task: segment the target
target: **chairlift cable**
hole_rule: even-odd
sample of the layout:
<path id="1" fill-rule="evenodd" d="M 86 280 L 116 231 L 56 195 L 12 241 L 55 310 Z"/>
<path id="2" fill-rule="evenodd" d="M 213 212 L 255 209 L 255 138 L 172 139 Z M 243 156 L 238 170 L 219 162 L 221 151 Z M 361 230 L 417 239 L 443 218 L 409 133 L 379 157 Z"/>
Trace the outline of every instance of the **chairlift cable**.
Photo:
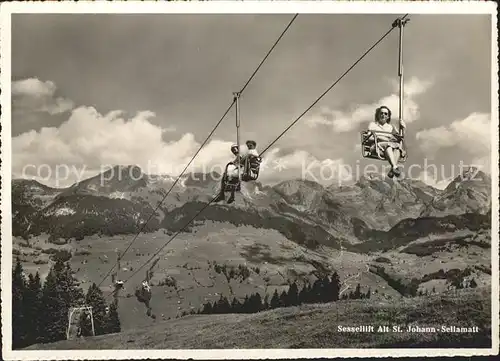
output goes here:
<path id="1" fill-rule="evenodd" d="M 289 129 L 309 110 L 329 91 L 352 69 L 374 48 L 384 39 L 388 36 L 391 31 L 398 25 L 394 22 L 390 30 L 388 31 L 373 45 L 338 79 L 323 94 L 305 111 L 283 132 L 280 134 L 281 135 L 267 147 L 259 154 L 261 155 L 270 148 L 270 146 L 274 143 Z M 123 283 L 127 282 L 136 274 L 153 259 L 181 232 L 200 214 L 213 203 L 213 202 L 218 196 L 216 195 L 212 200 L 205 205 L 201 210 L 174 235 L 147 261 Z M 400 19 L 403 20 L 409 15 L 407 14 Z M 233 101 L 234 104 L 234 98 Z"/>
<path id="2" fill-rule="evenodd" d="M 396 22 L 394 22 L 389 30 L 376 42 L 352 65 L 318 98 L 293 122 L 270 144 L 260 153 L 260 157 L 277 141 L 294 125 L 312 108 L 342 79 L 372 50 L 394 30 L 394 28 L 398 26 Z M 403 21 L 408 15 L 408 13 L 401 18 Z"/>
<path id="3" fill-rule="evenodd" d="M 213 129 L 186 166 L 182 172 L 177 178 L 161 201 L 158 204 L 150 216 L 136 235 L 121 255 L 121 259 L 125 254 L 128 251 L 139 235 L 144 229 L 164 201 L 170 193 L 181 177 L 195 158 L 199 153 L 203 147 L 210 138 L 226 116 L 229 112 L 236 101 L 235 97 L 229 106 Z M 263 59 L 239 92 L 240 96 L 255 76 L 260 69 L 263 64 L 288 30 L 298 16 L 300 14 L 295 14 L 294 16 L 281 34 L 270 49 Z M 99 288 L 117 265 L 117 263 L 115 263 L 98 285 Z"/>
<path id="4" fill-rule="evenodd" d="M 215 195 L 197 214 L 193 217 L 179 230 L 154 254 L 145 262 L 128 278 L 124 281 L 123 282 L 124 285 L 126 283 L 131 279 L 150 262 L 155 258 L 156 258 L 161 251 L 172 241 L 182 232 L 185 230 L 185 229 L 193 220 L 207 208 L 211 205 L 218 195 Z"/>

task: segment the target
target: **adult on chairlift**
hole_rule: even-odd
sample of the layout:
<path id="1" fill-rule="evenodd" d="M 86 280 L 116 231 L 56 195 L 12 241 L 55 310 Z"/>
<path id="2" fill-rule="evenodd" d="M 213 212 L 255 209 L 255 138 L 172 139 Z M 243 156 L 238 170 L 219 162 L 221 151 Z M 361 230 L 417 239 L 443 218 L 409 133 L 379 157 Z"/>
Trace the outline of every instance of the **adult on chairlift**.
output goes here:
<path id="1" fill-rule="evenodd" d="M 248 140 L 245 147 L 243 145 L 239 151 L 238 146 L 235 144 L 231 146 L 231 151 L 236 158 L 231 162 L 226 165 L 226 168 L 221 180 L 221 187 L 220 192 L 214 202 L 219 202 L 225 199 L 225 191 L 229 190 L 231 193 L 230 197 L 227 202 L 229 204 L 235 201 L 235 192 L 240 188 L 239 175 L 240 173 L 242 181 L 254 180 L 258 177 L 260 162 L 260 158 L 256 148 L 256 142 L 252 140 Z"/>
<path id="2" fill-rule="evenodd" d="M 376 144 L 378 149 L 373 149 L 373 151 L 384 155 L 391 166 L 388 176 L 391 178 L 400 176 L 401 172 L 398 166 L 399 159 L 405 157 L 405 151 L 402 145 L 401 136 L 392 124 L 390 124 L 392 111 L 386 106 L 381 106 L 375 110 L 375 121 L 371 122 L 368 127 L 368 131 L 365 135 L 365 141 L 375 137 L 374 131 L 376 134 L 377 140 Z M 399 123 L 400 129 L 406 129 L 406 124 L 401 118 Z"/>

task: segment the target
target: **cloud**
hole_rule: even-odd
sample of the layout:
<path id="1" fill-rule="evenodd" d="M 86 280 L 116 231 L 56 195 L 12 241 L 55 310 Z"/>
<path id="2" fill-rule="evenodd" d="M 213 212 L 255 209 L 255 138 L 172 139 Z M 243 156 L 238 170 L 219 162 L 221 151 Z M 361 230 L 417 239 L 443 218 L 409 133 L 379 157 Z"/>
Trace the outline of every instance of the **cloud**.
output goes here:
<path id="1" fill-rule="evenodd" d="M 420 180 L 426 184 L 433 187 L 438 189 L 443 190 L 448 186 L 451 181 L 453 181 L 454 177 L 445 178 L 445 179 L 438 180 L 436 176 L 429 172 L 425 170 L 424 170 L 418 175 L 417 179 Z"/>
<path id="2" fill-rule="evenodd" d="M 463 119 L 454 121 L 448 126 L 442 126 L 417 132 L 416 137 L 423 152 L 428 156 L 433 156 L 439 151 L 445 148 L 455 148 L 483 162 L 491 157 L 491 134 L 492 134 L 490 114 L 482 113 L 473 113 Z"/>
<path id="3" fill-rule="evenodd" d="M 13 173 L 14 177 L 34 178 L 46 184 L 59 187 L 67 186 L 99 173 L 115 165 L 139 165 L 147 174 L 168 174 L 177 177 L 184 169 L 201 145 L 190 132 L 173 141 L 165 142 L 162 137 L 162 133 L 170 130 L 151 123 L 155 114 L 149 111 L 139 112 L 135 116 L 125 119 L 122 111 L 113 111 L 103 115 L 92 107 L 80 107 L 73 110 L 68 120 L 58 127 L 44 128 L 37 132 L 33 130 L 13 138 Z M 327 185 L 341 177 L 346 180 L 349 175 L 344 168 L 342 159 L 333 160 L 329 159 L 321 160 L 302 150 L 297 150 L 288 154 L 280 155 L 280 149 L 274 148 L 265 154 L 261 181 L 266 182 L 277 182 L 285 179 L 296 178 L 310 179 Z M 233 159 L 230 149 L 232 141 L 213 139 L 207 143 L 188 168 L 187 172 L 222 172 L 227 162 Z"/>
<path id="4" fill-rule="evenodd" d="M 398 84 L 394 83 L 394 93 L 384 97 L 373 103 L 369 104 L 358 104 L 352 110 L 342 111 L 323 107 L 319 113 L 307 119 L 306 122 L 311 128 L 320 125 L 332 126 L 335 131 L 340 133 L 355 130 L 361 124 L 373 121 L 375 109 L 383 104 L 387 106 L 393 111 L 393 119 L 397 119 L 399 106 L 399 92 Z M 413 76 L 404 86 L 403 118 L 407 124 L 412 123 L 420 117 L 419 106 L 414 98 L 426 91 L 432 86 L 433 81 L 423 81 Z"/>
<path id="5" fill-rule="evenodd" d="M 162 133 L 172 130 L 152 124 L 150 120 L 156 115 L 152 112 L 148 111 L 138 113 L 130 119 L 123 119 L 121 110 L 102 115 L 93 107 L 80 107 L 73 110 L 68 120 L 58 127 L 44 128 L 37 132 L 33 130 L 13 138 L 13 170 L 14 174 L 36 175 L 40 178 L 43 169 L 47 179 L 49 172 L 53 176 L 57 167 L 68 167 L 81 170 L 86 174 L 90 171 L 98 172 L 104 168 L 118 164 L 135 164 L 150 172 L 160 172 L 176 175 L 180 172 L 200 146 L 191 133 L 184 134 L 177 140 L 170 142 L 163 142 Z M 214 140 L 200 154 L 200 158 L 214 162 L 224 158 L 227 160 L 230 145 Z M 68 184 L 77 180 L 66 179 Z M 64 181 L 59 178 L 59 185 Z"/>
<path id="6" fill-rule="evenodd" d="M 270 183 L 276 183 L 285 180 L 294 179 L 311 180 L 324 185 L 330 185 L 334 182 L 344 181 L 348 181 L 352 179 L 352 175 L 348 168 L 345 164 L 343 159 L 319 159 L 308 152 L 304 150 L 298 150 L 284 155 L 278 156 L 280 152 L 280 148 L 274 148 L 264 155 L 263 163 L 261 169 L 261 175 L 259 180 Z"/>
<path id="7" fill-rule="evenodd" d="M 69 99 L 56 96 L 57 89 L 54 83 L 50 81 L 41 81 L 37 78 L 30 78 L 12 82 L 12 88 L 11 86 L 13 113 L 16 115 L 21 115 L 26 113 L 43 112 L 53 115 L 69 111 L 74 108 L 74 103 Z"/>

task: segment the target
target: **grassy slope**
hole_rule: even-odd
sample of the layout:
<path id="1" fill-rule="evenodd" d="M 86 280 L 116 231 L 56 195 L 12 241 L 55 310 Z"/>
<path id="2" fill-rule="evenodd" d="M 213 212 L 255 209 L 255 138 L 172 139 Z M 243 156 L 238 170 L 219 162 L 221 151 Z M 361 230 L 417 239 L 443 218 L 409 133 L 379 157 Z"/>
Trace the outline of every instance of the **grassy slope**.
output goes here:
<path id="1" fill-rule="evenodd" d="M 393 296 L 397 295 L 381 278 L 368 272 L 369 256 L 345 252 L 341 254 L 338 250 L 323 248 L 315 252 L 304 248 L 286 239 L 277 231 L 258 229 L 251 227 L 207 222 L 207 224 L 195 228 L 192 233 L 182 233 L 160 253 L 160 260 L 154 269 L 152 306 L 154 314 L 160 319 L 175 318 L 185 311 L 200 308 L 208 299 L 212 302 L 218 300 L 221 294 L 229 298 L 236 297 L 240 299 L 257 291 L 262 296 L 288 288 L 288 281 L 309 277 L 315 269 L 314 265 L 337 270 L 341 280 L 350 279 L 344 284 L 353 290 L 358 282 L 362 283 L 364 293 L 369 286 Z M 37 237 L 40 241 L 31 245 L 40 248 L 64 248 L 90 252 L 90 254 L 74 255 L 70 262 L 85 289 L 93 282 L 99 282 L 115 261 L 115 247 L 122 249 L 131 241 L 132 237 L 94 237 L 62 246 L 45 243 L 43 237 Z M 162 232 L 151 234 L 141 234 L 121 262 L 122 270 L 117 276 L 125 280 L 163 244 L 171 238 Z M 120 317 L 124 329 L 149 325 L 155 321 L 145 315 L 145 308 L 132 296 L 135 288 L 144 279 L 146 267 L 126 284 L 120 298 Z M 216 273 L 209 263 L 214 261 L 219 264 L 246 265 L 250 270 L 250 277 L 242 282 L 231 280 L 229 285 L 224 276 Z M 26 255 L 22 256 L 27 272 L 34 272 L 38 269 L 44 278 L 51 264 L 33 265 L 33 258 L 47 260 L 49 255 L 28 256 L 30 248 L 18 246 L 23 241 L 18 239 L 16 248 Z M 177 289 L 167 286 L 158 286 L 158 282 L 168 276 L 173 277 L 177 282 Z M 110 277 L 101 286 L 106 295 L 110 290 Z M 258 267 L 260 272 L 256 273 L 253 267 Z"/>
<path id="2" fill-rule="evenodd" d="M 288 281 L 308 277 L 318 264 L 324 267 L 337 270 L 341 280 L 345 282 L 343 288 L 349 286 L 348 292 L 354 289 L 359 281 L 365 293 L 369 286 L 373 294 L 372 299 L 383 301 L 398 299 L 399 295 L 384 279 L 370 271 L 369 265 L 376 264 L 383 267 L 389 273 L 408 280 L 414 277 L 420 278 L 439 270 L 462 269 L 467 266 L 480 265 L 490 269 L 490 250 L 478 247 L 443 250 L 430 255 L 422 256 L 401 252 L 397 250 L 370 255 L 345 252 L 327 248 L 320 249 L 316 252 L 308 250 L 286 239 L 279 232 L 244 226 L 237 227 L 227 224 L 208 222 L 204 225 L 195 227 L 192 232 L 180 234 L 160 254 L 160 260 L 154 270 L 152 308 L 158 320 L 167 320 L 201 307 L 206 301 L 216 302 L 222 294 L 231 301 L 233 297 L 241 299 L 255 292 L 272 295 L 276 288 L 279 293 L 287 288 Z M 115 247 L 123 249 L 134 237 L 103 237 L 93 236 L 76 243 L 61 246 L 45 243 L 41 237 L 33 247 L 44 248 L 72 248 L 78 251 L 86 250 L 91 254 L 74 255 L 70 262 L 85 289 L 93 282 L 98 283 L 115 262 Z M 141 326 L 153 325 L 155 321 L 146 315 L 145 308 L 132 294 L 144 277 L 147 266 L 126 284 L 120 298 L 120 318 L 124 330 Z M 141 234 L 122 261 L 122 269 L 118 277 L 125 280 L 163 244 L 171 238 L 161 231 L 153 234 Z M 250 269 L 250 278 L 240 282 L 233 279 L 229 284 L 224 276 L 216 273 L 209 263 L 215 261 L 220 264 L 245 265 Z M 42 277 L 48 272 L 49 264 L 36 265 L 29 261 L 31 248 L 19 247 L 16 241 L 14 248 L 23 253 L 24 264 L 28 272 L 35 272 L 39 266 Z M 440 292 L 446 289 L 446 280 L 431 280 L 421 285 L 421 289 Z M 491 276 L 478 271 L 474 277 L 480 286 L 490 284 Z M 177 288 L 157 284 L 167 276 L 173 277 L 177 283 Z M 101 286 L 106 295 L 112 290 L 110 277 Z M 49 255 L 39 253 L 35 258 L 47 260 Z M 391 263 L 375 262 L 379 257 L 385 257 Z M 427 237 L 411 244 L 430 241 Z M 254 271 L 253 267 L 260 267 L 259 275 Z M 453 238 L 455 234 L 448 234 L 446 238 Z M 455 235 L 463 236 L 464 232 L 460 231 Z"/>
<path id="3" fill-rule="evenodd" d="M 341 301 L 336 303 L 307 305 L 267 311 L 255 314 L 201 315 L 186 316 L 179 319 L 164 322 L 158 321 L 152 326 L 139 328 L 121 333 L 60 342 L 43 345 L 32 345 L 28 349 L 167 349 L 232 348 L 341 348 L 362 347 L 366 348 L 403 347 L 491 347 L 490 326 L 491 310 L 489 288 L 471 290 L 464 290 L 439 296 L 402 299 L 398 302 L 375 302 L 371 300 Z M 341 333 L 337 331 L 338 326 L 372 325 L 376 327 L 382 325 L 401 325 L 403 330 L 408 325 L 418 325 L 422 327 L 428 326 L 441 327 L 441 325 L 462 327 L 471 326 L 480 326 L 480 333 Z"/>

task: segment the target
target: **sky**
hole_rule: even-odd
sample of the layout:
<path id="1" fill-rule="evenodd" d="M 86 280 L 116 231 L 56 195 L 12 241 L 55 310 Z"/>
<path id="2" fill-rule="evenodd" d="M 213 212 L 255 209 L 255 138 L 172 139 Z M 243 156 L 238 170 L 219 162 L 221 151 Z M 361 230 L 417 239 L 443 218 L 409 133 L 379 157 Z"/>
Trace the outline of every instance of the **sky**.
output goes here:
<path id="1" fill-rule="evenodd" d="M 92 176 L 112 165 L 139 165 L 146 173 L 179 175 L 232 102 L 232 92 L 240 90 L 292 18 L 293 14 L 244 15 L 14 14 L 12 20 L 12 177 L 34 178 L 50 186 L 63 187 Z M 406 143 L 409 157 L 405 165 L 409 175 L 442 189 L 457 174 L 460 164 L 474 165 L 491 172 L 491 25 L 488 15 L 414 15 L 405 28 L 404 47 Z M 307 178 L 325 185 L 352 181 L 369 172 L 387 170 L 388 163 L 361 158 L 359 134 L 373 119 L 375 108 L 383 104 L 391 107 L 396 125 L 398 112 L 398 33 L 396 29 L 372 51 L 266 152 L 260 181 L 271 184 L 293 178 Z M 241 140 L 254 139 L 261 151 L 267 147 L 376 41 L 386 32 L 397 15 L 362 15 L 300 14 L 243 93 L 240 100 Z M 235 112 L 233 107 L 192 164 L 190 170 L 219 172 L 232 157 L 229 146 L 236 142 Z"/>

